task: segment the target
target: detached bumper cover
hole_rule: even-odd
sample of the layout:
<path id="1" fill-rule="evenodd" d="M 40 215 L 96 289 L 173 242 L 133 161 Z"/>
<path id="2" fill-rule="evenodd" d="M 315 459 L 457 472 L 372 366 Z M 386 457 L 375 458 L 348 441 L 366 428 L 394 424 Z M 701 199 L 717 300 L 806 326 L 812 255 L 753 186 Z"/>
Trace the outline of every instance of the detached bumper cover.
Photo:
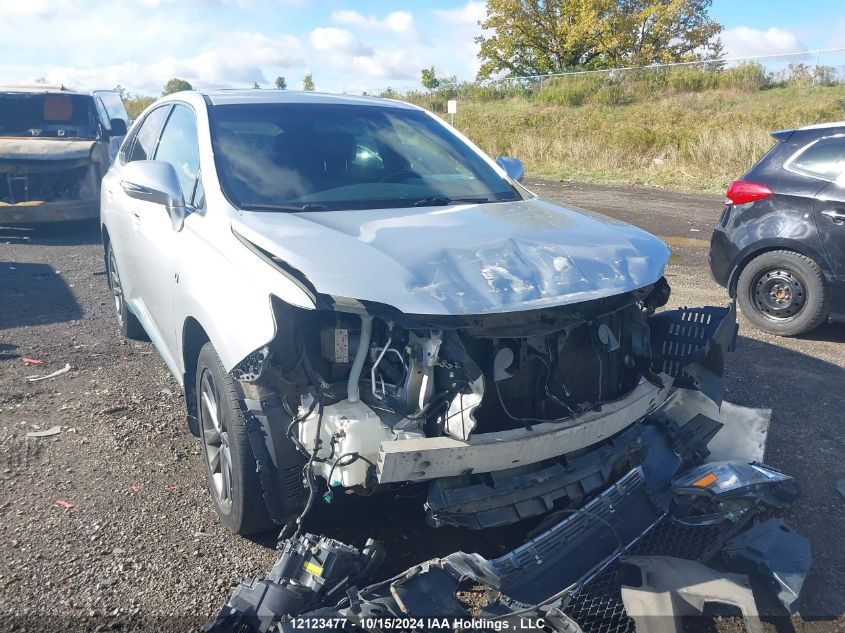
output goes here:
<path id="1" fill-rule="evenodd" d="M 209 622 L 203 630 L 213 633 L 283 631 L 306 630 L 342 630 L 351 624 L 363 630 L 427 630 L 433 628 L 493 628 L 496 621 L 508 621 L 508 628 L 536 628 L 541 620 L 546 630 L 567 633 L 635 633 L 637 622 L 626 612 L 622 587 L 631 575 L 625 571 L 629 557 L 641 567 L 659 567 L 670 558 L 704 564 L 715 558 L 729 540 L 742 533 L 762 509 L 756 505 L 740 512 L 725 512 L 721 520 L 699 523 L 674 517 L 672 480 L 682 462 L 661 431 L 650 440 L 644 462 L 580 509 L 575 509 L 543 533 L 497 559 L 489 560 L 479 555 L 460 552 L 419 564 L 392 578 L 358 589 L 351 580 L 327 576 L 321 586 L 338 581 L 319 597 L 295 602 L 312 608 L 304 613 L 295 608 L 274 612 L 264 596 L 274 594 L 268 590 L 254 591 L 257 584 L 271 582 L 287 588 L 292 581 L 278 571 L 285 568 L 295 574 L 296 586 L 313 586 L 302 573 L 324 574 L 323 569 L 285 564 L 286 551 L 304 551 L 299 542 L 314 544 L 321 540 L 309 535 L 286 542 L 281 560 L 265 581 L 246 580 L 216 619 Z M 732 541 L 745 560 L 760 562 L 772 569 L 765 544 L 752 531 L 750 539 Z M 486 606 L 475 609 L 459 597 L 469 585 L 487 595 Z M 716 579 L 735 580 L 697 564 L 680 563 L 681 567 Z M 684 578 L 656 578 L 669 591 L 684 591 Z M 756 615 L 756 604 L 744 593 L 742 605 L 750 623 Z M 737 586 L 748 587 L 744 575 Z M 769 498 L 765 490 L 760 490 L 760 499 Z M 684 614 L 676 610 L 669 614 L 678 617 Z"/>

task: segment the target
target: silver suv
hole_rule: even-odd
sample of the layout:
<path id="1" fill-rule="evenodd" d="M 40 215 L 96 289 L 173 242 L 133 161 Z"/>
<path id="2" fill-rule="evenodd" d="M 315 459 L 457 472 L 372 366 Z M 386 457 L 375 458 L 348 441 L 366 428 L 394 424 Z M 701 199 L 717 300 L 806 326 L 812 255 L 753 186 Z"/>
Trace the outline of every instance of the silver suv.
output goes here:
<path id="1" fill-rule="evenodd" d="M 669 298 L 663 271 L 670 252 L 660 240 L 625 223 L 537 198 L 520 184 L 523 166 L 515 159 L 492 160 L 454 129 L 418 107 L 390 100 L 276 91 L 181 92 L 156 102 L 133 125 L 102 187 L 102 233 L 109 281 L 120 326 L 128 337 L 148 336 L 185 392 L 190 426 L 201 439 L 214 503 L 224 525 L 243 534 L 293 520 L 321 493 L 327 501 L 340 490 L 367 494 L 413 482 L 428 490 L 427 510 L 433 523 L 487 528 L 545 512 L 554 499 L 583 497 L 629 469 L 641 422 L 671 397 L 673 377 L 650 342 L 659 335 L 649 316 Z M 524 483 L 550 480 L 549 467 L 569 463 L 568 482 L 551 491 Z M 477 505 L 455 503 L 469 489 Z"/>

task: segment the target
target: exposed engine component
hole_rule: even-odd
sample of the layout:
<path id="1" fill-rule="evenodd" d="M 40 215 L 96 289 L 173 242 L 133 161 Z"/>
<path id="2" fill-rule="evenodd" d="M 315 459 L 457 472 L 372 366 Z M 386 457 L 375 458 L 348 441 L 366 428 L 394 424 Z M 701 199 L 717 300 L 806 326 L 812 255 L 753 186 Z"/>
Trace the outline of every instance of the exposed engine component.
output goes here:
<path id="1" fill-rule="evenodd" d="M 292 616 L 315 607 L 324 602 L 335 602 L 341 598 L 345 589 L 359 580 L 369 577 L 385 557 L 381 543 L 369 539 L 362 550 L 332 539 L 306 534 L 284 541 L 279 558 L 268 575 L 262 579 L 248 578 L 237 587 L 221 612 L 203 627 L 204 631 L 226 632 L 239 631 L 264 632 L 281 619 L 280 614 Z"/>
<path id="2" fill-rule="evenodd" d="M 306 480 L 317 475 L 330 485 L 364 492 L 400 480 L 399 471 L 408 471 L 404 481 L 458 475 L 469 467 L 471 472 L 487 472 L 465 450 L 482 450 L 472 445 L 498 443 L 497 434 L 507 434 L 508 440 L 583 424 L 596 428 L 595 437 L 584 437 L 558 455 L 592 446 L 631 426 L 660 403 L 673 376 L 689 369 L 683 354 L 703 363 L 696 376 L 720 376 L 722 355 L 732 344 L 734 309 L 711 309 L 706 319 L 687 324 L 686 312 L 662 313 L 656 325 L 652 320 L 653 308 L 666 302 L 667 289 L 664 283 L 605 299 L 521 313 L 465 317 L 410 316 L 376 306 L 336 304 L 333 309 L 304 310 L 277 303 L 277 322 L 284 325 L 277 338 L 237 375 L 241 381 L 260 381 L 282 396 L 284 406 L 293 418 L 287 433 L 309 462 Z M 667 341 L 664 329 L 671 329 L 679 318 L 688 332 L 695 324 L 699 345 L 653 350 L 651 340 Z M 406 450 L 421 456 L 439 448 L 450 465 L 440 463 L 431 475 L 427 456 L 396 469 L 397 442 L 415 441 Z M 523 448 L 515 447 L 513 457 L 500 455 L 494 470 L 538 462 L 524 459 Z M 394 473 L 385 476 L 382 462 L 389 454 Z M 725 333 L 715 343 L 710 340 L 716 331 Z M 430 441 L 443 438 L 435 447 Z"/>

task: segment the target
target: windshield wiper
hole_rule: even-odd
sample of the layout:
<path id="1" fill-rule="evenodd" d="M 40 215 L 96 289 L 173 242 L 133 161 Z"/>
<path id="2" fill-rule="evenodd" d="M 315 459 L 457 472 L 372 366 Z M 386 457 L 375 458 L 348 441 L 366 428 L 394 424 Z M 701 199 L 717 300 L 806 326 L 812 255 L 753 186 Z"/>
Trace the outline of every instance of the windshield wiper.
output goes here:
<path id="1" fill-rule="evenodd" d="M 460 203 L 481 203 L 490 202 L 489 197 L 479 197 L 473 198 L 469 197 L 465 198 L 451 198 L 444 196 L 434 196 L 432 197 L 422 198 L 413 203 L 413 207 L 428 206 L 443 206 Z"/>
<path id="2" fill-rule="evenodd" d="M 278 205 L 267 203 L 241 203 L 238 208 L 245 210 L 270 211 L 289 212 L 317 211 L 326 210 L 324 205 L 309 203 L 304 203 L 300 205 Z"/>

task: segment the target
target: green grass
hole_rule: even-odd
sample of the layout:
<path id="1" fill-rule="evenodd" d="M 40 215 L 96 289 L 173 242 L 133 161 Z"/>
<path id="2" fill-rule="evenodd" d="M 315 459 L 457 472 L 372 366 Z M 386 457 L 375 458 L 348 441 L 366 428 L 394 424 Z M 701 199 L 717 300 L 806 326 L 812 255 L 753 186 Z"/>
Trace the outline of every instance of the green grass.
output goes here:
<path id="1" fill-rule="evenodd" d="M 747 73 L 713 85 L 706 73 L 675 75 L 662 85 L 651 90 L 641 82 L 630 85 L 584 81 L 565 86 L 544 86 L 543 91 L 491 100 L 461 99 L 454 125 L 489 154 L 514 156 L 524 160 L 528 176 L 661 186 L 694 192 L 723 193 L 729 182 L 743 174 L 773 145 L 772 131 L 821 122 L 845 119 L 845 85 L 760 85 Z"/>

